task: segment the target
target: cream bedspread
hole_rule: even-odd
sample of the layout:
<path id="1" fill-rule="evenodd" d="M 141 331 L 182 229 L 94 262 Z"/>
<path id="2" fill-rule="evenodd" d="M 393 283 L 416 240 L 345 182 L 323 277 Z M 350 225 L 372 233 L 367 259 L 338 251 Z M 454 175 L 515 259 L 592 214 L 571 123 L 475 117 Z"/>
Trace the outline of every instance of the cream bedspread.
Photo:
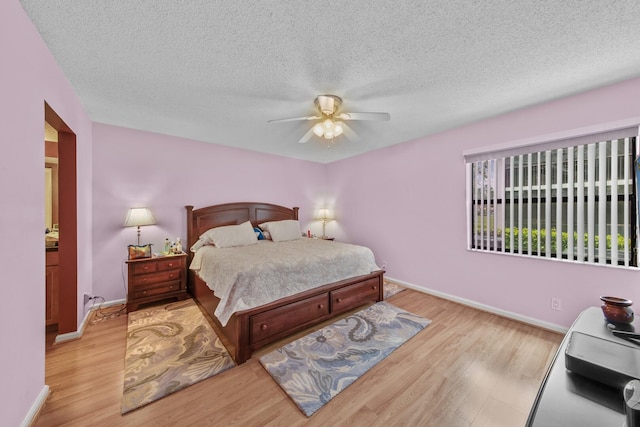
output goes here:
<path id="1" fill-rule="evenodd" d="M 264 240 L 252 245 L 228 248 L 217 248 L 213 246 L 204 246 L 197 251 L 190 266 L 200 277 L 221 301 L 214 313 L 224 327 L 234 312 L 249 309 L 326 284 L 369 273 L 378 270 L 373 253 L 368 247 L 316 239 L 303 238 L 297 240 L 282 242 Z"/>

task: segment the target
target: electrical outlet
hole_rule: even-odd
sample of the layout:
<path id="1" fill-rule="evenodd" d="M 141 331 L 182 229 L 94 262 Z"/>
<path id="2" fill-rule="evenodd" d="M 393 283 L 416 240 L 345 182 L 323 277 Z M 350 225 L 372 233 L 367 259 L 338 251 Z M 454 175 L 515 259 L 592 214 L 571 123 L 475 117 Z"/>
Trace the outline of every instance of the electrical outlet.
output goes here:
<path id="1" fill-rule="evenodd" d="M 85 305 L 92 299 L 94 298 L 90 295 L 86 293 L 84 295 L 84 305 Z"/>
<path id="2" fill-rule="evenodd" d="M 557 311 L 561 311 L 561 299 L 554 297 L 552 297 L 551 300 L 551 309 Z"/>

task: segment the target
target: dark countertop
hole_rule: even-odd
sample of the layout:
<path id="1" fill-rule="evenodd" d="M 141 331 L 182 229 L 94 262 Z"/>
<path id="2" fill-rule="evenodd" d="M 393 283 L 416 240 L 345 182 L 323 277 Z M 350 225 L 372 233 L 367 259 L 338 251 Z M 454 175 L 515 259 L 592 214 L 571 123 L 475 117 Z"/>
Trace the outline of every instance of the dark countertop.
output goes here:
<path id="1" fill-rule="evenodd" d="M 613 335 L 608 327 L 602 311 L 599 307 L 591 307 L 582 312 L 571 327 L 561 344 L 542 384 L 533 406 L 526 427 L 577 426 L 607 426 L 622 427 L 625 421 L 624 408 L 624 402 L 621 391 L 566 370 L 565 362 L 565 351 L 572 332 L 578 332 L 628 346 L 635 346 L 624 340 Z M 636 331 L 640 329 L 640 315 L 634 323 Z"/>

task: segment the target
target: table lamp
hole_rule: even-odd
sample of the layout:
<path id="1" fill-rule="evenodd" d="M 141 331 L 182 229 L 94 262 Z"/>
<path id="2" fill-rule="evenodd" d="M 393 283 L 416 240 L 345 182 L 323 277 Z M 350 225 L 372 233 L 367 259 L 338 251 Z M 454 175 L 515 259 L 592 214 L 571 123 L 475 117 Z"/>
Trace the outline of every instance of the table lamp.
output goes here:
<path id="1" fill-rule="evenodd" d="M 152 225 L 156 224 L 156 221 L 149 209 L 145 207 L 140 208 L 130 208 L 127 214 L 124 225 L 126 227 L 137 226 L 137 233 L 138 245 L 140 245 L 141 226 Z"/>
<path id="2" fill-rule="evenodd" d="M 327 238 L 326 233 L 326 224 L 329 220 L 333 219 L 332 212 L 327 208 L 320 208 L 318 212 L 318 219 L 322 220 L 323 227 L 322 232 L 322 236 L 320 237 L 324 239 Z"/>

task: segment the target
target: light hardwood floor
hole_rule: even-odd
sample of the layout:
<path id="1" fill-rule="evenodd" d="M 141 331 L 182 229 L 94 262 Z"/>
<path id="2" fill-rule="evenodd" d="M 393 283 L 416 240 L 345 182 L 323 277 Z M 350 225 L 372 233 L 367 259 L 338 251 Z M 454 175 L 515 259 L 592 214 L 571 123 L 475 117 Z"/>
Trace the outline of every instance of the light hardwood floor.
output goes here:
<path id="1" fill-rule="evenodd" d="M 57 345 L 47 344 L 46 365 L 46 381 L 52 392 L 35 426 L 283 426 L 385 426 L 396 425 L 419 426 L 523 426 L 545 371 L 563 337 L 559 334 L 544 330 L 411 290 L 407 290 L 387 300 L 397 306 L 433 320 L 429 326 L 342 392 L 310 418 L 304 416 L 261 366 L 256 357 L 274 348 L 264 349 L 244 364 L 125 415 L 120 415 L 127 319 L 126 315 L 88 325 L 81 339 Z"/>

